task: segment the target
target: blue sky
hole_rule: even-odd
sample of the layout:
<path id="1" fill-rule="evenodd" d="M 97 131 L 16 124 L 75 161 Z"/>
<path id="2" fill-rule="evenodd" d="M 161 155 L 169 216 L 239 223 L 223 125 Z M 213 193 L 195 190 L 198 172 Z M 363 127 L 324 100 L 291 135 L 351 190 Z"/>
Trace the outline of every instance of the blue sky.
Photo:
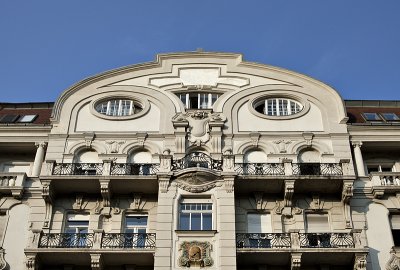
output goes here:
<path id="1" fill-rule="evenodd" d="M 338 0 L 332 1 L 310 0 L 263 1 L 185 0 L 136 1 L 128 0 L 109 1 L 101 0 L 37 1 L 5 0 L 0 2 L 0 102 L 20 102 L 53 101 L 69 86 L 89 76 L 122 66 L 154 60 L 156 53 L 191 51 L 202 48 L 206 51 L 222 51 L 243 53 L 246 60 L 273 65 L 303 73 L 327 83 L 339 91 L 344 99 L 400 99 L 400 90 L 398 83 L 400 72 L 400 0 L 371 1 L 367 0 Z"/>

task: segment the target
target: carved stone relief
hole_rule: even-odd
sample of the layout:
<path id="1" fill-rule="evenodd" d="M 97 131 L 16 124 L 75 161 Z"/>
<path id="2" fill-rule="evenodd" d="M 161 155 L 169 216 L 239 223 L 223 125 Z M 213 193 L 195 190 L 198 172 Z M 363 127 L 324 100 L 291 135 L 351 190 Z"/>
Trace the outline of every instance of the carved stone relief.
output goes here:
<path id="1" fill-rule="evenodd" d="M 179 265 L 183 267 L 199 266 L 200 267 L 209 267 L 213 265 L 213 260 L 211 256 L 212 245 L 208 242 L 190 241 L 183 241 L 180 246 L 181 255 L 179 258 Z"/>
<path id="2" fill-rule="evenodd" d="M 188 122 L 189 126 L 188 135 L 188 140 L 191 145 L 195 145 L 200 146 L 206 144 L 210 139 L 210 130 L 209 123 L 212 122 L 222 122 L 222 123 L 226 121 L 226 117 L 221 113 L 212 113 L 205 111 L 198 110 L 193 112 L 181 113 L 177 114 L 173 119 L 174 122 Z"/>

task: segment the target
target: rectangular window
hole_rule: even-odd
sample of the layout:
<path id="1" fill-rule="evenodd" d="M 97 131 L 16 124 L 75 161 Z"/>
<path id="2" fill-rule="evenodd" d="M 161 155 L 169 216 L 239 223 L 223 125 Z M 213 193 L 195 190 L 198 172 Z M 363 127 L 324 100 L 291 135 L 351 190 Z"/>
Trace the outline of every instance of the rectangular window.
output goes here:
<path id="1" fill-rule="evenodd" d="M 124 240 L 124 247 L 144 247 L 146 246 L 146 242 L 147 236 L 146 234 L 147 230 L 148 216 L 146 215 L 129 215 L 125 217 Z"/>
<path id="2" fill-rule="evenodd" d="M 250 234 L 254 234 L 249 237 L 249 246 L 252 248 L 267 248 L 271 247 L 271 239 L 266 237 L 261 237 L 260 233 L 272 233 L 272 228 L 271 215 L 267 214 L 249 213 L 247 216 L 247 232 Z"/>
<path id="3" fill-rule="evenodd" d="M 68 214 L 67 217 L 65 226 L 64 231 L 65 233 L 63 238 L 61 239 L 63 247 L 87 247 L 87 237 L 89 225 L 89 214 Z"/>
<path id="4" fill-rule="evenodd" d="M 179 215 L 179 230 L 212 230 L 212 212 L 213 208 L 212 203 L 204 202 L 188 202 L 186 200 L 180 204 Z"/>
<path id="5" fill-rule="evenodd" d="M 400 245 L 400 214 L 390 214 L 389 218 L 391 227 L 392 233 L 393 238 L 394 246 L 399 247 Z"/>
<path id="6" fill-rule="evenodd" d="M 363 113 L 364 117 L 367 121 L 382 121 L 381 117 L 376 113 Z"/>
<path id="7" fill-rule="evenodd" d="M 386 121 L 399 121 L 400 119 L 395 113 L 381 113 L 381 114 Z"/>

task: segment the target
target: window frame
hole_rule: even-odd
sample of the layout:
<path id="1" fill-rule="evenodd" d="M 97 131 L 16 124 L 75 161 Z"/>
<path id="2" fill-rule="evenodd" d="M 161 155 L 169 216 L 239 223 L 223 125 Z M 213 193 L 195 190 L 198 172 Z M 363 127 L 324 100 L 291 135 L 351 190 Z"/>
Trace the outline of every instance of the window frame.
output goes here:
<path id="1" fill-rule="evenodd" d="M 107 120 L 119 121 L 128 120 L 139 118 L 147 114 L 150 109 L 150 102 L 146 99 L 139 98 L 135 96 L 129 95 L 113 95 L 111 96 L 104 96 L 100 98 L 93 100 L 90 105 L 90 110 L 92 114 L 99 118 Z M 122 102 L 125 100 L 131 101 L 132 111 L 134 107 L 140 107 L 142 110 L 136 113 L 134 112 L 129 115 L 107 115 L 102 113 L 98 111 L 98 107 L 103 103 L 107 103 L 106 110 L 109 108 L 108 103 L 111 107 L 111 101 L 119 99 L 118 109 L 118 113 L 122 114 L 123 106 Z"/>
<path id="2" fill-rule="evenodd" d="M 190 91 L 188 92 L 176 92 L 175 94 L 182 103 L 184 106 L 185 110 L 208 110 L 212 109 L 216 101 L 224 94 L 219 92 L 194 91 Z M 195 108 L 191 103 L 191 98 L 196 98 L 196 94 L 197 96 L 197 105 Z M 205 102 L 206 106 L 201 105 Z"/>
<path id="3" fill-rule="evenodd" d="M 268 94 L 259 96 L 249 100 L 248 104 L 250 112 L 259 117 L 271 120 L 285 120 L 298 118 L 303 116 L 309 112 L 311 106 L 309 101 L 304 98 L 290 94 L 285 93 L 279 94 Z M 279 108 L 280 104 L 279 100 L 287 100 L 286 107 L 288 112 L 292 110 L 292 103 L 297 104 L 303 108 L 300 111 L 286 115 L 282 114 Z M 276 113 L 273 116 L 266 113 L 266 112 L 270 106 L 272 111 Z M 255 109 L 261 105 L 265 105 L 262 113 Z"/>
<path id="4" fill-rule="evenodd" d="M 370 122 L 385 122 L 383 118 L 379 113 L 373 112 L 363 112 L 362 115 L 365 121 Z M 372 120 L 373 119 L 368 119 L 370 118 L 366 115 L 372 115 L 373 113 L 376 117 L 376 118 Z"/>
<path id="5" fill-rule="evenodd" d="M 178 222 L 177 227 L 179 231 L 210 231 L 214 230 L 215 210 L 215 204 L 211 198 L 182 198 L 178 203 L 178 215 L 177 220 Z M 198 210 L 188 209 L 190 210 L 184 209 L 183 211 L 182 206 L 183 204 L 190 205 L 204 205 L 211 205 L 211 209 L 205 209 Z M 200 229 L 192 229 L 192 214 L 200 214 Z M 182 227 L 182 214 L 189 214 L 189 220 L 188 229 Z M 204 214 L 210 214 L 211 219 L 210 223 L 211 227 L 209 228 L 205 228 Z"/>

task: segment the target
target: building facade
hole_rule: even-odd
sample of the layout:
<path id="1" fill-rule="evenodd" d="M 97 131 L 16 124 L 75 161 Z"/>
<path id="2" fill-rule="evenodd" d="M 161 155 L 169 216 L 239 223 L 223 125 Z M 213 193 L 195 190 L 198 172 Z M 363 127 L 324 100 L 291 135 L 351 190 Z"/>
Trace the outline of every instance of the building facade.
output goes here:
<path id="1" fill-rule="evenodd" d="M 271 66 L 243 61 L 241 55 L 228 53 L 192 52 L 158 55 L 156 61 L 116 69 L 83 80 L 64 91 L 54 103 L 0 104 L 0 244 L 0 269 L 105 269 L 109 270 L 182 269 L 186 268 L 258 270 L 292 269 L 317 270 L 356 269 L 400 269 L 400 200 L 400 101 L 344 101 L 333 88 L 308 76 Z"/>

